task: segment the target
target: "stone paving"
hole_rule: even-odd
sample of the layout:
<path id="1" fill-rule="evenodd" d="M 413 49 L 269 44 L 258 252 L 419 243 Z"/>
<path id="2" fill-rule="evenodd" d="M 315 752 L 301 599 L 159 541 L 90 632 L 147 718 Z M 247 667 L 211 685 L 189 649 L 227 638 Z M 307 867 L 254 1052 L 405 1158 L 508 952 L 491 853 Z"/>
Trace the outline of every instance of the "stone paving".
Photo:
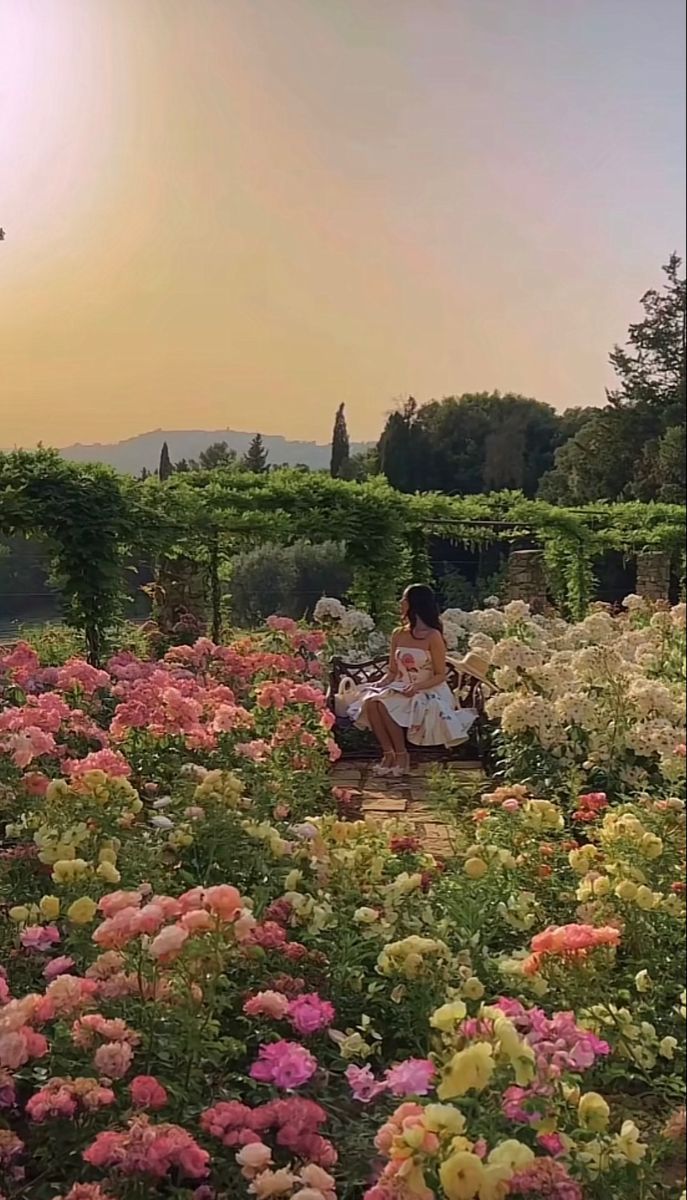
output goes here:
<path id="1" fill-rule="evenodd" d="M 422 839 L 424 850 L 442 857 L 451 856 L 454 851 L 450 829 L 428 801 L 427 790 L 427 778 L 435 763 L 421 763 L 412 767 L 408 777 L 401 779 L 377 777 L 371 772 L 372 762 L 342 758 L 332 769 L 332 786 L 343 787 L 362 797 L 362 812 L 381 821 L 401 820 L 406 824 L 414 826 L 416 835 Z M 459 761 L 442 765 L 444 769 L 464 776 L 469 773 L 475 780 L 476 787 L 484 772 L 478 762 Z"/>

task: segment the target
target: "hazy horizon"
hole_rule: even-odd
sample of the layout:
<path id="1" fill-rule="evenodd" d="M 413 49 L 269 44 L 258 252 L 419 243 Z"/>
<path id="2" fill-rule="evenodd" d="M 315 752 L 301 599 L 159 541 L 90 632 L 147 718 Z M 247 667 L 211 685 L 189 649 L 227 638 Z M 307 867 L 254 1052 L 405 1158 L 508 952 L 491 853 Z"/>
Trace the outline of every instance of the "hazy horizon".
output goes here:
<path id="1" fill-rule="evenodd" d="M 679 0 L 580 0 L 567 6 L 539 0 L 152 0 L 0 0 L 0 223 L 7 235 L 0 248 L 0 445 L 111 443 L 164 429 L 253 429 L 294 440 L 328 442 L 336 406 L 345 401 L 350 435 L 356 441 L 375 440 L 396 397 L 412 394 L 420 401 L 471 391 L 518 392 L 562 408 L 603 403 L 609 351 L 639 316 L 639 297 L 662 280 L 660 268 L 674 249 L 684 254 L 684 4 Z"/>

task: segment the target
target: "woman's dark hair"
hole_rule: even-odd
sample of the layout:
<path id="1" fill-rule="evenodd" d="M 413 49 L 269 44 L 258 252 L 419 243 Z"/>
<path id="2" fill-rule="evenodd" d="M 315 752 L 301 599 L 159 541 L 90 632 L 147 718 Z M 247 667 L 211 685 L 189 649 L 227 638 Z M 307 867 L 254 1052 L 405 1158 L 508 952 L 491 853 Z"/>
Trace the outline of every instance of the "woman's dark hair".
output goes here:
<path id="1" fill-rule="evenodd" d="M 439 608 L 434 591 L 428 584 L 412 584 L 405 590 L 404 597 L 408 604 L 408 616 L 411 632 L 413 632 L 418 621 L 422 622 L 426 627 L 436 630 L 443 634 L 443 627 L 440 617 Z"/>

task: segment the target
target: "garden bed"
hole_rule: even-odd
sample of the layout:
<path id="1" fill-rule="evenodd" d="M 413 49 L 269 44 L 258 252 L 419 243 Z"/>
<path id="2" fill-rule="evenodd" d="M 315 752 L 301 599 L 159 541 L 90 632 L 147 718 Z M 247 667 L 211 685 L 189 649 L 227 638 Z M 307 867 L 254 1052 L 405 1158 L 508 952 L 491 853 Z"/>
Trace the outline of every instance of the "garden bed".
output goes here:
<path id="1" fill-rule="evenodd" d="M 99 670 L 78 659 L 45 665 L 26 643 L 0 655 L 0 805 L 6 837 L 0 856 L 0 1189 L 3 1200 L 218 1200 L 283 1197 L 287 1200 L 501 1200 L 507 1196 L 677 1200 L 683 1187 L 677 1145 L 684 1136 L 684 606 L 658 612 L 632 597 L 621 618 L 597 611 L 578 624 L 530 618 L 525 605 L 445 616 L 448 637 L 490 655 L 500 692 L 488 704 L 499 775 L 485 784 L 441 768 L 429 773 L 426 800 L 450 827 L 451 853 L 433 852 L 405 811 L 361 815 L 356 797 L 329 772 L 339 755 L 322 683 L 339 635 L 277 619 L 264 630 L 222 647 L 203 639 L 154 660 L 119 651 Z"/>

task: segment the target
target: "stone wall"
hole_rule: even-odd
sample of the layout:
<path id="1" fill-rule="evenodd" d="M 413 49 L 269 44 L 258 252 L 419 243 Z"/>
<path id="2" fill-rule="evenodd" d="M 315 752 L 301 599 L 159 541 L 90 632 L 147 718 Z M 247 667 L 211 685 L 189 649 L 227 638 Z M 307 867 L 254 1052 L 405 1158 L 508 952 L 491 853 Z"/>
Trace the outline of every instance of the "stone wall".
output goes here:
<path id="1" fill-rule="evenodd" d="M 638 595 L 651 600 L 668 599 L 670 586 L 671 556 L 663 551 L 646 551 L 637 556 L 637 574 L 636 591 Z"/>
<path id="2" fill-rule="evenodd" d="M 542 612 L 548 606 L 546 577 L 544 565 L 544 552 L 540 550 L 521 550 L 511 552 L 508 561 L 506 590 L 508 600 L 523 600 L 529 604 L 533 612 Z"/>

